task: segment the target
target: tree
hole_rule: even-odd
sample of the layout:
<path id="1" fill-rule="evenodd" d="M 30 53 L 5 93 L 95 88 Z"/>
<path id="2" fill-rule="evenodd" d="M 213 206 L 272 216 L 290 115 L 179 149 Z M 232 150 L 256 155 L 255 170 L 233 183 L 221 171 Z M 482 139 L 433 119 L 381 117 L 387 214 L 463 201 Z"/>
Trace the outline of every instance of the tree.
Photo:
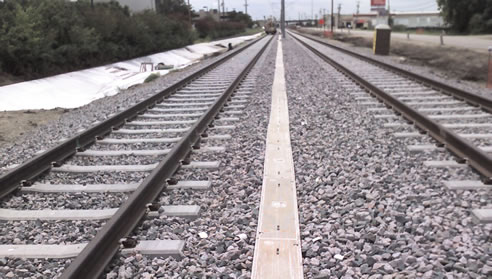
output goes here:
<path id="1" fill-rule="evenodd" d="M 186 18 L 189 16 L 190 8 L 184 1 L 185 0 L 157 0 L 156 3 L 158 13 L 168 16 L 173 17 L 182 18 Z"/>
<path id="2" fill-rule="evenodd" d="M 442 12 L 445 21 L 450 25 L 452 29 L 458 32 L 463 33 L 467 32 L 472 33 L 488 33 L 492 32 L 492 0 L 469 0 L 465 1 L 459 0 L 436 0 Z"/>
<path id="3" fill-rule="evenodd" d="M 13 74 L 19 74 L 25 72 L 29 72 L 42 70 L 44 65 L 43 61 L 51 59 L 50 44 L 48 37 L 39 28 L 39 24 L 42 19 L 34 7 L 24 8 L 18 4 L 14 4 L 14 8 L 11 12 L 10 22 L 5 22 L 0 27 L 0 56 L 3 63 L 3 69 Z"/>
<path id="4" fill-rule="evenodd" d="M 240 12 L 233 11 L 229 13 L 229 20 L 235 22 L 239 22 L 244 24 L 248 26 L 248 27 L 252 27 L 253 23 L 252 18 L 248 15 L 241 12 Z"/>
<path id="5" fill-rule="evenodd" d="M 5 2 L 0 2 L 0 70 L 15 75 L 22 75 L 25 79 L 36 78 L 71 71 L 150 54 L 184 46 L 192 43 L 195 36 L 191 29 L 187 15 L 189 9 L 182 0 L 161 0 L 165 5 L 170 4 L 162 14 L 148 11 L 132 15 L 127 7 L 122 7 L 118 2 L 96 3 L 92 9 L 89 1 L 80 1 L 74 2 L 63 0 L 10 0 Z"/>

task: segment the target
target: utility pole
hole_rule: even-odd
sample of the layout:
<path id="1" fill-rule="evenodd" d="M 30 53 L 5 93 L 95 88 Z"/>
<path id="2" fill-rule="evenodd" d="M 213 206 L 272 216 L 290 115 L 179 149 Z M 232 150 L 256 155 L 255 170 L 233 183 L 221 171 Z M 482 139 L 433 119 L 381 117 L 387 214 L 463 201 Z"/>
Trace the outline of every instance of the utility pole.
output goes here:
<path id="1" fill-rule="evenodd" d="M 355 19 L 356 20 L 352 22 L 352 25 L 354 25 L 350 27 L 353 28 L 355 30 L 357 25 L 359 12 L 360 12 L 360 1 L 358 1 L 357 4 L 357 9 Z"/>
<path id="2" fill-rule="evenodd" d="M 218 3 L 217 9 L 218 13 L 219 21 L 221 21 L 221 15 L 220 4 L 220 0 L 217 0 L 217 5 Z"/>
<path id="3" fill-rule="evenodd" d="M 286 39 L 285 38 L 285 0 L 282 0 L 281 3 L 281 26 L 282 38 Z"/>
<path id="4" fill-rule="evenodd" d="M 323 29 L 325 32 L 326 26 L 326 9 L 323 9 Z"/>
<path id="5" fill-rule="evenodd" d="M 390 4 L 390 0 L 388 0 L 388 26 L 391 26 L 391 15 Z"/>
<path id="6" fill-rule="evenodd" d="M 341 8 L 342 4 L 340 3 L 338 6 L 338 13 L 337 24 L 337 28 L 341 27 L 340 26 L 341 12 Z"/>
<path id="7" fill-rule="evenodd" d="M 224 0 L 222 0 L 222 14 L 225 18 L 226 13 L 225 15 L 225 10 L 224 6 L 225 8 Z"/>
<path id="8" fill-rule="evenodd" d="M 93 0 L 91 0 L 91 8 L 94 8 L 94 5 Z"/>
<path id="9" fill-rule="evenodd" d="M 188 7 L 188 13 L 191 26 L 192 24 L 193 26 L 192 17 L 191 6 L 189 0 L 187 1 Z"/>
<path id="10" fill-rule="evenodd" d="M 248 5 L 247 0 L 245 0 L 245 6 L 244 4 L 245 8 L 245 14 L 248 15 Z"/>
<path id="11" fill-rule="evenodd" d="M 311 20 L 314 20 L 314 6 L 313 1 L 315 0 L 311 0 Z"/>
<path id="12" fill-rule="evenodd" d="M 335 1 L 331 0 L 331 32 L 333 35 L 334 16 L 334 2 Z"/>

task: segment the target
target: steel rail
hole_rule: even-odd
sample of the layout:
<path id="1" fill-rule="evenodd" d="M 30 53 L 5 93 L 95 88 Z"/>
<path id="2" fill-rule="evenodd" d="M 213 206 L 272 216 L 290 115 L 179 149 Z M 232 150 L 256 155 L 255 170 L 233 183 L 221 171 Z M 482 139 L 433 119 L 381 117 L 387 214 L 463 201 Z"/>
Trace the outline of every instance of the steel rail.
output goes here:
<path id="1" fill-rule="evenodd" d="M 372 95 L 400 114 L 405 118 L 416 125 L 422 131 L 427 133 L 443 145 L 449 150 L 463 161 L 468 163 L 472 167 L 484 176 L 484 182 L 488 184 L 492 183 L 492 157 L 475 146 L 473 144 L 452 131 L 439 124 L 387 93 L 383 90 L 375 86 L 352 71 L 338 63 L 305 42 L 294 36 L 293 37 L 303 45 L 325 61 L 346 75 L 364 88 Z"/>
<path id="2" fill-rule="evenodd" d="M 389 71 L 404 77 L 421 83 L 426 86 L 439 91 L 444 94 L 449 95 L 457 99 L 462 100 L 474 106 L 480 107 L 484 110 L 492 113 L 492 99 L 448 85 L 421 75 L 408 71 L 395 66 L 349 50 L 340 47 L 306 34 L 302 34 L 298 32 L 290 31 L 298 35 L 312 40 L 329 47 L 358 58 Z"/>
<path id="3" fill-rule="evenodd" d="M 187 84 L 217 67 L 260 40 L 262 38 L 255 40 L 218 60 L 206 67 L 196 72 L 191 74 L 167 88 L 151 97 L 119 113 L 77 135 L 50 149 L 45 152 L 30 159 L 24 163 L 10 171 L 0 176 L 0 199 L 19 188 L 22 184 L 29 185 L 31 180 L 50 170 L 52 166 L 60 165 L 68 158 L 76 153 L 77 149 L 86 147 L 94 142 L 96 138 L 101 137 L 109 133 L 114 129 L 123 125 L 129 120 L 133 119 L 139 114 L 145 111 Z"/>
<path id="4" fill-rule="evenodd" d="M 167 180 L 179 169 L 182 164 L 188 163 L 187 158 L 194 147 L 195 148 L 199 147 L 201 137 L 206 131 L 210 124 L 223 108 L 234 92 L 239 86 L 241 82 L 251 70 L 264 52 L 272 40 L 273 36 L 268 41 L 245 68 L 224 93 L 206 112 L 193 126 L 179 142 L 174 146 L 170 152 L 158 166 L 141 184 L 122 206 L 118 210 L 115 214 L 89 243 L 64 272 L 61 277 L 67 279 L 97 278 L 104 270 L 104 269 L 119 249 L 121 239 L 128 236 L 138 224 L 144 216 L 147 210 L 147 205 L 155 200 L 161 192 L 165 190 L 167 186 Z"/>

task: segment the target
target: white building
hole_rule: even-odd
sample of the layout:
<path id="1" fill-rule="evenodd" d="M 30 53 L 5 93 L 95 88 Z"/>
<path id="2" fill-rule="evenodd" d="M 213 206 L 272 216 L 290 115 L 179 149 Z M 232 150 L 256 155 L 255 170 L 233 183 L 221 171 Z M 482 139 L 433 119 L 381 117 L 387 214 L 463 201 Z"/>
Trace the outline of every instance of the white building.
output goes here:
<path id="1" fill-rule="evenodd" d="M 156 11 L 156 1 L 159 1 L 157 0 L 112 0 L 117 2 L 122 6 L 128 6 L 128 7 L 132 13 L 137 13 L 146 10 L 151 10 Z M 95 3 L 108 2 L 112 1 L 110 0 L 94 0 Z"/>
<path id="2" fill-rule="evenodd" d="M 405 26 L 408 28 L 434 28 L 443 27 L 445 24 L 443 18 L 439 12 L 392 12 L 393 25 L 400 25 Z"/>
<path id="3" fill-rule="evenodd" d="M 423 12 L 391 12 L 391 17 L 393 21 L 393 26 L 403 26 L 410 29 L 425 28 L 438 28 L 447 27 L 442 16 L 439 11 L 425 11 Z M 342 15 L 341 20 L 341 26 L 348 27 L 349 25 L 358 28 L 371 28 L 376 26 L 381 23 L 388 23 L 388 16 L 379 16 L 374 12 L 364 14 Z"/>

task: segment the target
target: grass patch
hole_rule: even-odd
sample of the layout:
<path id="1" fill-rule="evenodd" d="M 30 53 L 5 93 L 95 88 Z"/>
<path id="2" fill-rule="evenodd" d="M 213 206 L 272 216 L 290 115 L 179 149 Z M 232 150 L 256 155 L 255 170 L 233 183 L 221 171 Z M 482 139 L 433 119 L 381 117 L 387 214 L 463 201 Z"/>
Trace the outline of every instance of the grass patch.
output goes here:
<path id="1" fill-rule="evenodd" d="M 144 83 L 148 83 L 153 81 L 160 77 L 160 74 L 158 73 L 153 73 L 149 75 L 144 81 Z"/>
<path id="2" fill-rule="evenodd" d="M 263 28 L 259 27 L 257 28 L 249 28 L 244 32 L 237 35 L 238 36 L 248 36 L 253 35 L 258 33 L 263 32 Z"/>
<path id="3" fill-rule="evenodd" d="M 195 42 L 192 43 L 196 44 L 203 43 L 207 43 L 212 41 L 213 40 L 209 37 L 205 37 L 207 38 L 199 38 L 193 41 Z"/>
<path id="4" fill-rule="evenodd" d="M 213 39 L 215 40 L 219 40 L 224 39 L 237 37 L 244 36 L 248 36 L 253 35 L 264 31 L 263 30 L 260 26 L 259 28 L 247 28 L 245 32 L 239 33 L 235 35 L 217 38 Z M 203 43 L 207 43 L 213 41 L 211 37 L 209 36 L 205 37 L 207 38 L 201 38 L 194 40 L 194 44 Z"/>

